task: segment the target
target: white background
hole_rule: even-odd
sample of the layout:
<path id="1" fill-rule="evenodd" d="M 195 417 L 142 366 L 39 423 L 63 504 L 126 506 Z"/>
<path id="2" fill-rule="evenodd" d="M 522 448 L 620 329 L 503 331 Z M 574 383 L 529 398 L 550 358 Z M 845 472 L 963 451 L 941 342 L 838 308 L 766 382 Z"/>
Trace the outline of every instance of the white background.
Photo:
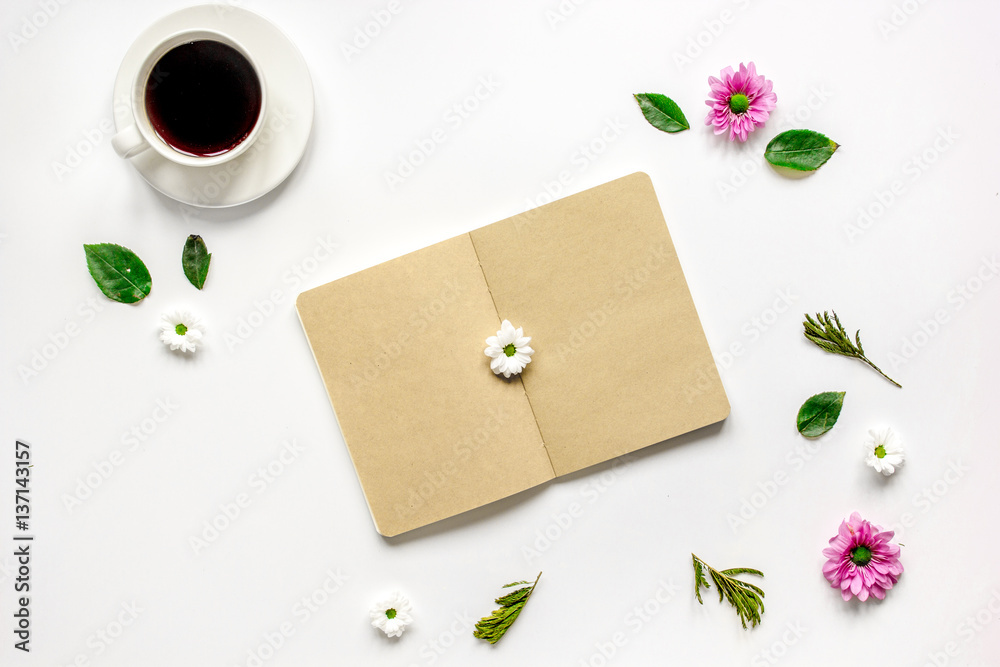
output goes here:
<path id="1" fill-rule="evenodd" d="M 997 565 L 997 366 L 1000 142 L 994 120 L 1000 108 L 1000 6 L 993 2 L 795 2 L 772 0 L 702 3 L 618 1 L 473 3 L 402 1 L 386 27 L 350 58 L 343 50 L 388 2 L 331 3 L 249 0 L 242 5 L 274 21 L 300 48 L 314 78 L 316 115 L 310 145 L 297 170 L 271 195 L 232 210 L 190 212 L 155 191 L 93 131 L 112 119 L 111 90 L 122 56 L 143 28 L 186 3 L 6 1 L 0 19 L 2 102 L 0 181 L 0 398 L 2 402 L 0 500 L 0 661 L 5 665 L 255 665 L 363 665 L 777 664 L 838 665 L 861 659 L 894 664 L 1000 665 L 1000 572 Z M 725 424 L 643 450 L 627 464 L 604 464 L 393 540 L 377 535 L 292 304 L 298 292 L 543 203 L 551 190 L 570 194 L 636 171 L 650 173 L 733 407 Z M 884 602 L 844 603 L 821 575 L 821 549 L 852 510 L 897 531 L 906 572 Z M 734 145 L 703 126 L 708 76 L 751 59 L 774 84 L 779 107 L 745 145 Z M 30 441 L 32 454 L 31 655 L 12 649 L 14 439 Z M 745 632 L 729 605 L 694 601 L 691 551 L 717 567 L 753 566 L 765 571 L 766 611 L 761 626 Z M 132 247 L 152 270 L 154 291 L 137 307 L 108 302 L 87 274 L 82 244 L 108 241 Z M 790 126 L 820 130 L 843 145 L 822 170 L 799 180 L 778 174 L 761 160 L 768 139 Z M 861 334 L 872 359 L 904 385 L 897 389 L 859 362 L 826 354 L 802 339 L 801 314 L 831 309 Z M 495 648 L 472 638 L 467 622 L 489 613 L 501 583 L 545 574 L 520 620 Z M 205 347 L 191 359 L 172 354 L 157 340 L 159 313 L 178 306 L 192 308 L 209 325 Z M 828 389 L 848 392 L 838 428 L 812 444 L 795 432 L 794 415 L 806 397 Z M 890 424 L 908 446 L 906 467 L 887 480 L 864 465 L 861 446 L 869 427 Z M 368 605 L 395 589 L 412 599 L 416 621 L 400 640 L 389 640 L 367 625 Z M 639 91 L 667 93 L 686 111 L 692 130 L 671 136 L 647 126 L 631 96 Z M 180 271 L 180 249 L 188 233 L 202 234 L 214 256 L 205 291 L 192 289 Z M 438 126 L 447 138 L 394 190 L 385 178 Z M 190 542 L 242 492 L 252 502 L 197 553 Z M 64 500 L 117 449 L 124 461 L 73 510 Z M 303 450 L 262 493 L 250 478 L 277 458 L 286 440 Z M 242 345 L 225 342 L 274 290 L 281 300 Z M 157 428 L 131 452 L 122 437 L 143 424 Z M 456 103 L 477 106 L 458 127 L 442 119 Z M 495 92 L 471 102 L 481 76 L 499 83 Z M 312 261 L 320 238 L 338 244 L 326 261 Z M 295 605 L 312 595 L 325 602 L 305 619 Z M 124 603 L 142 609 L 122 632 L 117 625 Z M 293 631 L 274 653 L 265 642 L 285 625 Z M 50 353 L 37 376 L 22 372 L 44 348 Z M 88 152 L 69 173 L 56 173 L 72 151 Z M 151 422 L 159 400 L 176 406 L 162 423 Z M 333 594 L 322 592 L 331 572 L 345 579 Z"/>

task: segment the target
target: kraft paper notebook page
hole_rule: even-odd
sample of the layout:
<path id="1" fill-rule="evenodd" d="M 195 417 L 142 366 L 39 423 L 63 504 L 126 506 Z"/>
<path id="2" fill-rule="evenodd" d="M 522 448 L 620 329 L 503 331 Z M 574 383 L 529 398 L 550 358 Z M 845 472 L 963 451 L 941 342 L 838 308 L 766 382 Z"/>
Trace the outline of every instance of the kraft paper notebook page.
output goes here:
<path id="1" fill-rule="evenodd" d="M 729 405 L 650 180 L 645 174 L 636 173 L 320 286 L 299 295 L 297 308 L 379 533 L 392 536 L 486 504 L 567 474 L 725 419 Z M 491 373 L 484 340 L 496 332 L 503 318 L 524 329 L 536 353 L 522 374 L 506 380 Z"/>

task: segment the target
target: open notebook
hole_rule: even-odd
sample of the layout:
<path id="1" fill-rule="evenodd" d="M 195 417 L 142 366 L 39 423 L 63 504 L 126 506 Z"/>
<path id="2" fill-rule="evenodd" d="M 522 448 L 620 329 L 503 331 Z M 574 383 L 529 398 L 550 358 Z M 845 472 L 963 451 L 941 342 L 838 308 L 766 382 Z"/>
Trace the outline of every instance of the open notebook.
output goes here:
<path id="1" fill-rule="evenodd" d="M 729 405 L 650 180 L 644 173 L 636 173 L 306 291 L 297 298 L 297 308 L 379 533 L 392 536 L 498 500 L 558 477 L 727 418 Z M 503 318 L 524 329 L 536 353 L 522 374 L 506 380 L 492 373 L 484 339 L 496 333 Z"/>

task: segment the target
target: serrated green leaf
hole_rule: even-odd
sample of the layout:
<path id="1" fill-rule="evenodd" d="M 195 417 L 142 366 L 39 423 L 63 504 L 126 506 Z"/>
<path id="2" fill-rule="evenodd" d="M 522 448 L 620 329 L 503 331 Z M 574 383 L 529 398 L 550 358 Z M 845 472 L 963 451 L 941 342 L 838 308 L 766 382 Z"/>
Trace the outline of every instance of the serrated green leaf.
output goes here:
<path id="1" fill-rule="evenodd" d="M 530 594 L 531 588 L 525 587 L 516 590 L 506 595 L 496 599 L 495 602 L 503 607 L 508 607 L 512 606 Z"/>
<path id="2" fill-rule="evenodd" d="M 708 582 L 705 579 L 700 561 L 693 557 L 692 557 L 696 582 L 696 597 L 699 603 L 703 605 L 703 601 L 700 592 L 701 587 L 709 588 Z"/>
<path id="3" fill-rule="evenodd" d="M 690 125 L 679 106 L 672 99 L 660 94 L 643 93 L 645 94 L 635 94 L 634 96 L 645 118 L 653 127 L 668 133 L 675 133 L 689 129 Z"/>
<path id="4" fill-rule="evenodd" d="M 708 581 L 704 581 L 703 568 L 708 570 L 711 578 L 717 589 L 720 604 L 724 598 L 735 608 L 745 630 L 748 622 L 754 627 L 761 622 L 761 615 L 764 611 L 763 598 L 765 594 L 761 588 L 738 579 L 732 577 L 737 574 L 752 574 L 763 577 L 763 573 L 753 568 L 732 568 L 725 570 L 717 571 L 692 553 L 696 579 L 696 598 L 701 602 L 700 590 L 701 584 L 710 589 Z"/>
<path id="5" fill-rule="evenodd" d="M 809 130 L 800 129 L 798 130 L 789 130 L 778 135 L 769 142 L 765 150 L 765 159 L 773 165 L 801 171 L 813 171 L 824 165 L 839 147 L 837 143 L 820 133 Z"/>
<path id="6" fill-rule="evenodd" d="M 721 570 L 721 573 L 727 576 L 733 576 L 741 574 L 751 574 L 762 577 L 764 576 L 762 572 L 756 569 L 750 568 L 733 568 L 729 569 Z"/>
<path id="7" fill-rule="evenodd" d="M 821 314 L 817 313 L 815 321 L 810 315 L 806 314 L 804 324 L 804 336 L 809 340 L 826 351 L 861 360 L 896 386 L 901 387 L 899 383 L 888 376 L 865 356 L 861 343 L 860 330 L 856 331 L 855 337 L 856 345 L 851 340 L 841 323 L 835 311 L 831 319 L 829 312 L 825 311 Z"/>
<path id="8" fill-rule="evenodd" d="M 207 247 L 203 239 L 198 235 L 189 235 L 185 243 L 182 254 L 182 264 L 185 275 L 191 284 L 200 290 L 203 288 L 207 275 L 212 255 L 207 251 Z"/>
<path id="9" fill-rule="evenodd" d="M 823 392 L 809 398 L 801 407 L 797 416 L 797 430 L 806 437 L 815 438 L 829 431 L 838 420 L 842 408 L 845 392 Z"/>
<path id="10" fill-rule="evenodd" d="M 494 601 L 502 606 L 498 609 L 494 610 L 490 616 L 482 618 L 475 626 L 473 636 L 493 644 L 498 642 L 518 617 L 541 577 L 541 571 L 535 581 L 528 587 L 516 590 Z M 520 581 L 504 585 L 503 588 L 507 588 L 517 585 L 530 583 L 525 581 Z"/>
<path id="11" fill-rule="evenodd" d="M 146 266 L 134 252 L 122 246 L 109 243 L 100 244 L 84 244 L 88 270 L 102 292 L 110 299 L 123 303 L 135 303 L 146 297 L 151 291 L 151 277 Z"/>

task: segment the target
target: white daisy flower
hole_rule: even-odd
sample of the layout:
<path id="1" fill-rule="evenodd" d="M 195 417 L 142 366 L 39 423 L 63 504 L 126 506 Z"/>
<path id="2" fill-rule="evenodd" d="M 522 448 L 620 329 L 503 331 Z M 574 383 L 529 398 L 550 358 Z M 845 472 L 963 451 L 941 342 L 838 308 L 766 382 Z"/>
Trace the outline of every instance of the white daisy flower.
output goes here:
<path id="1" fill-rule="evenodd" d="M 400 593 L 396 592 L 386 599 L 374 605 L 369 611 L 372 626 L 381 630 L 389 637 L 400 637 L 406 628 L 413 620 L 410 614 L 412 610 L 410 602 Z"/>
<path id="2" fill-rule="evenodd" d="M 161 329 L 160 338 L 163 343 L 169 346 L 171 350 L 180 350 L 184 352 L 195 352 L 200 344 L 203 336 L 204 326 L 201 320 L 187 311 L 179 310 L 162 314 L 160 325 Z"/>
<path id="3" fill-rule="evenodd" d="M 905 452 L 900 440 L 889 427 L 879 430 L 873 429 L 869 430 L 869 437 L 866 441 L 864 447 L 867 464 L 885 476 L 892 475 L 898 467 L 904 463 Z"/>
<path id="4" fill-rule="evenodd" d="M 492 358 L 490 366 L 496 375 L 504 374 L 505 379 L 520 373 L 531 360 L 530 358 L 534 351 L 529 345 L 532 337 L 525 337 L 521 326 L 515 329 L 511 323 L 505 319 L 496 335 L 487 338 L 485 354 Z"/>

